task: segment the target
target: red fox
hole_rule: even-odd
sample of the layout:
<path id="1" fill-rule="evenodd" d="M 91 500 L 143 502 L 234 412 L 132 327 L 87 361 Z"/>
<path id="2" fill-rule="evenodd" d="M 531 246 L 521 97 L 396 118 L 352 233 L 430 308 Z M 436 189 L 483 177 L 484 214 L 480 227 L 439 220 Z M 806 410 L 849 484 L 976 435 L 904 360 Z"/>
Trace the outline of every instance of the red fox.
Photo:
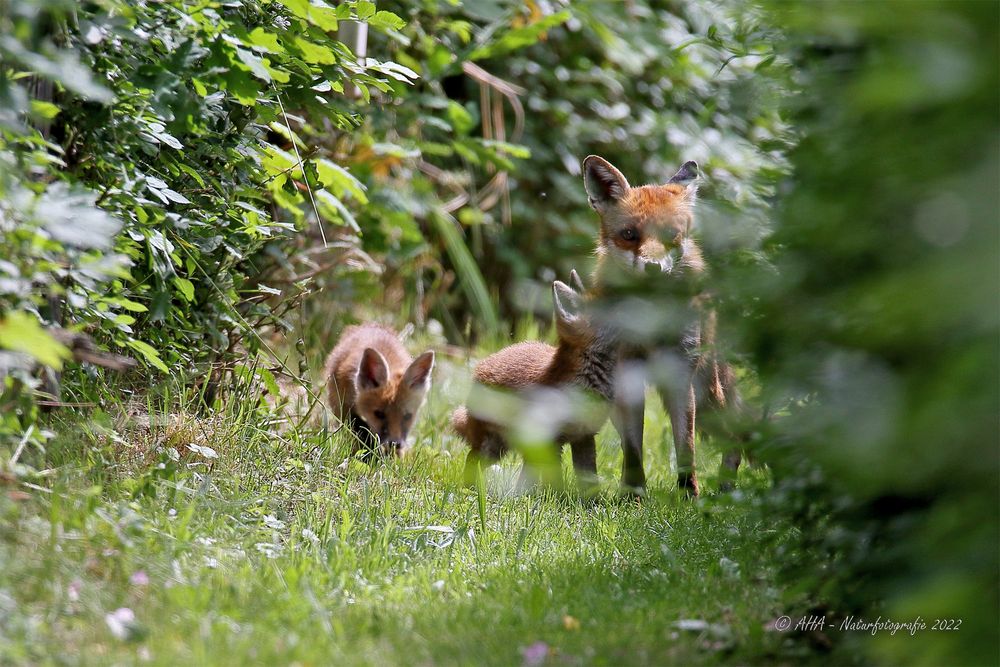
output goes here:
<path id="1" fill-rule="evenodd" d="M 732 369 L 714 355 L 715 317 L 699 287 L 707 269 L 700 250 L 691 235 L 697 191 L 698 165 L 692 161 L 686 162 L 666 184 L 631 187 L 621 172 L 605 159 L 591 155 L 582 162 L 588 200 L 600 218 L 595 276 L 596 292 L 604 302 L 618 302 L 617 285 L 637 284 L 636 273 L 652 276 L 653 284 L 668 294 L 681 294 L 680 302 L 666 312 L 674 319 L 656 340 L 623 347 L 621 381 L 628 381 L 628 368 L 641 366 L 641 360 L 652 357 L 673 377 L 654 378 L 671 420 L 678 472 L 678 487 L 693 495 L 699 494 L 694 464 L 696 408 L 714 407 L 723 418 L 717 421 L 733 436 L 730 418 L 743 412 L 742 400 L 736 388 Z M 623 488 L 641 492 L 645 485 L 642 457 L 644 394 L 641 386 L 630 391 L 620 390 L 612 417 L 622 439 L 623 453 Z M 724 487 L 734 478 L 742 456 L 738 449 L 726 452 L 723 461 Z"/>
<path id="2" fill-rule="evenodd" d="M 387 455 L 403 456 L 408 448 L 407 438 L 430 386 L 435 357 L 433 350 L 412 359 L 393 330 L 374 323 L 347 327 L 326 360 L 324 375 L 328 385 L 328 403 L 335 416 L 355 433 L 357 440 L 354 453 L 363 448 L 368 455 L 377 452 Z"/>
<path id="3" fill-rule="evenodd" d="M 589 493 L 597 488 L 595 435 L 607 419 L 613 397 L 614 371 L 618 356 L 617 340 L 611 332 L 593 325 L 583 311 L 584 303 L 582 295 L 564 283 L 555 280 L 553 287 L 558 346 L 535 342 L 524 342 L 505 348 L 481 361 L 474 370 L 475 383 L 468 402 L 453 413 L 452 426 L 470 446 L 465 471 L 466 481 L 471 482 L 481 461 L 497 461 L 509 449 L 508 432 L 517 425 L 499 423 L 494 414 L 496 395 L 489 396 L 489 390 L 512 392 L 519 400 L 517 417 L 524 419 L 535 405 L 538 421 L 549 422 L 541 426 L 558 446 L 568 441 L 581 490 Z M 559 393 L 570 389 L 581 390 L 597 397 L 598 401 L 587 403 L 583 413 L 565 409 L 566 403 L 559 400 Z M 574 270 L 572 282 L 582 290 L 582 283 Z"/>

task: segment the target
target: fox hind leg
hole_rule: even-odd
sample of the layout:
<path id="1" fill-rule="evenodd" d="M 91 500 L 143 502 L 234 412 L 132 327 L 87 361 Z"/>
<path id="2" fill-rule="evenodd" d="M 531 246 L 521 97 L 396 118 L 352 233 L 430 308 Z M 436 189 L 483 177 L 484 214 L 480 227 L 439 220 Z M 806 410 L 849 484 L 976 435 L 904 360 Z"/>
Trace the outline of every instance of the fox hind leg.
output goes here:
<path id="1" fill-rule="evenodd" d="M 594 435 L 589 435 L 572 440 L 570 444 L 573 464 L 576 475 L 578 487 L 582 495 L 589 497 L 595 495 L 599 489 L 596 460 L 596 444 Z"/>

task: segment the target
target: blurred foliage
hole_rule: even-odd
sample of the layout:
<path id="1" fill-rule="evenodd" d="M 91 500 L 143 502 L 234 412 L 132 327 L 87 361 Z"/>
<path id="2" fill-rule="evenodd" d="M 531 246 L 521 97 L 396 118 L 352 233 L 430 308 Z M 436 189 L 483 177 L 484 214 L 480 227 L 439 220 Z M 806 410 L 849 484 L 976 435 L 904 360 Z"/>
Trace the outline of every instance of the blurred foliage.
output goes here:
<path id="1" fill-rule="evenodd" d="M 508 318 L 533 311 L 547 318 L 551 312 L 547 299 L 552 278 L 589 267 L 597 225 L 584 193 L 580 165 L 587 153 L 605 154 L 629 176 L 666 180 L 685 159 L 698 159 L 706 177 L 705 193 L 726 215 L 705 214 L 706 233 L 717 247 L 753 249 L 765 230 L 764 205 L 786 167 L 783 152 L 791 133 L 777 112 L 786 76 L 771 68 L 777 57 L 772 48 L 775 30 L 762 22 L 760 13 L 743 3 L 573 2 L 479 0 L 466 2 L 395 3 L 389 6 L 409 21 L 400 39 L 387 38 L 375 47 L 421 74 L 410 94 L 416 105 L 395 105 L 390 116 L 373 116 L 373 123 L 388 122 L 400 132 L 399 143 L 418 153 L 420 170 L 402 171 L 389 178 L 395 203 L 418 194 L 422 201 L 406 203 L 416 216 L 428 207 L 424 193 L 436 191 L 439 200 L 468 199 L 455 212 L 473 257 L 486 275 L 491 298 Z M 450 324 L 450 337 L 483 332 L 483 310 L 464 307 L 470 296 L 459 290 L 426 304 L 427 313 Z M 525 39 L 524 30 L 566 19 L 524 50 L 509 53 L 510 33 L 496 39 L 494 47 L 479 46 L 487 36 L 500 34 L 506 20 Z M 484 159 L 481 145 L 502 146 L 509 159 L 523 157 L 506 176 L 509 192 L 483 187 L 497 169 L 510 169 L 509 160 Z M 448 250 L 443 286 L 451 285 L 448 273 L 457 272 L 461 288 L 469 290 L 461 257 Z M 500 82 L 462 74 L 469 58 Z M 450 126 L 468 137 L 447 147 L 440 137 Z M 504 141 L 516 141 L 524 149 L 510 150 Z M 432 117 L 435 110 L 445 110 L 446 121 Z M 477 319 L 467 330 L 466 313 Z"/>
<path id="2" fill-rule="evenodd" d="M 791 59 L 802 89 L 790 109 L 790 119 L 803 135 L 791 157 L 796 177 L 781 202 L 776 230 L 767 242 L 778 272 L 747 275 L 744 289 L 758 300 L 746 333 L 765 387 L 775 405 L 794 400 L 786 417 L 775 421 L 766 449 L 778 482 L 768 512 L 793 516 L 802 528 L 802 550 L 787 553 L 794 588 L 839 617 L 858 611 L 900 620 L 962 619 L 960 631 L 849 637 L 850 641 L 870 641 L 875 659 L 890 664 L 995 664 L 997 656 L 998 578 L 998 315 L 998 209 L 998 62 L 998 6 L 994 3 L 827 3 L 808 7 L 776 4 L 772 20 L 785 28 L 787 37 L 777 48 Z"/>
<path id="3" fill-rule="evenodd" d="M 403 19 L 364 0 L 329 5 L 305 0 L 221 2 L 77 2 L 34 0 L 0 5 L 0 248 L 0 325 L 5 399 L 19 416 L 3 427 L 6 436 L 19 437 L 34 418 L 23 387 L 38 389 L 32 368 L 36 362 L 58 370 L 69 353 L 45 331 L 56 325 L 84 331 L 101 345 L 127 350 L 153 369 L 200 378 L 261 346 L 255 332 L 263 327 L 290 328 L 282 318 L 311 287 L 335 286 L 342 277 L 376 277 L 394 261 L 418 260 L 403 275 L 409 280 L 431 255 L 413 210 L 397 205 L 388 186 L 374 202 L 356 173 L 372 181 L 402 159 L 413 165 L 413 150 L 392 143 L 393 124 L 378 119 L 418 76 L 408 67 L 389 60 L 359 58 L 336 37 L 343 22 L 402 38 Z M 464 266 L 470 299 L 487 325 L 498 326 L 481 274 L 456 229 L 439 235 L 458 266 Z M 476 58 L 523 46 L 566 17 L 557 15 L 476 43 Z M 468 152 L 510 166 L 504 154 L 519 152 L 512 146 L 470 140 Z M 446 110 L 458 130 L 441 120 L 445 136 L 468 134 L 473 121 L 457 103 Z M 361 298 L 346 290 L 336 296 L 341 308 Z M 468 41 L 470 25 L 454 29 Z"/>

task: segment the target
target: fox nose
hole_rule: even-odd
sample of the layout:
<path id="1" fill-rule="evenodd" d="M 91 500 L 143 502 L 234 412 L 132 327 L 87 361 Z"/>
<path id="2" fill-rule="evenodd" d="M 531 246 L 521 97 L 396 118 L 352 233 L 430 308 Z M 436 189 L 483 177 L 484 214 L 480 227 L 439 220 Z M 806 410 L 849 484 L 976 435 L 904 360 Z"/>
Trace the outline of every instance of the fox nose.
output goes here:
<path id="1" fill-rule="evenodd" d="M 673 268 L 673 259 L 671 255 L 666 255 L 662 260 L 648 260 L 644 262 L 643 269 L 646 274 L 650 276 L 654 276 L 663 273 L 670 273 Z"/>
<path id="2" fill-rule="evenodd" d="M 404 448 L 404 443 L 400 441 L 396 440 L 390 440 L 385 442 L 384 447 L 386 454 L 390 454 L 400 456 Z"/>

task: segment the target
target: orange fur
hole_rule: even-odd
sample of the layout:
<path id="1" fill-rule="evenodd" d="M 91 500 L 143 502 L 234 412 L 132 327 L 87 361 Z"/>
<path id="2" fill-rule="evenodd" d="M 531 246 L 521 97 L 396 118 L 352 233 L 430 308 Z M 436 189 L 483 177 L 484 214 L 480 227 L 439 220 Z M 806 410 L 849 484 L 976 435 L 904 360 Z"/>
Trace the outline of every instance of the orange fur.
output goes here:
<path id="1" fill-rule="evenodd" d="M 381 446 L 385 453 L 404 454 L 407 448 L 407 438 L 426 395 L 434 362 L 434 352 L 425 352 L 414 361 L 392 329 L 376 324 L 369 324 L 347 327 L 326 361 L 324 374 L 328 387 L 328 404 L 338 420 L 351 426 L 359 436 L 359 445 Z M 367 358 L 371 362 L 363 368 Z"/>
<path id="2" fill-rule="evenodd" d="M 477 364 L 473 376 L 476 386 L 517 393 L 525 400 L 531 400 L 531 392 L 538 388 L 565 388 L 573 386 L 593 391 L 607 399 L 611 398 L 611 374 L 617 354 L 617 345 L 600 330 L 595 329 L 585 318 L 565 311 L 557 296 L 557 328 L 560 343 L 556 347 L 540 342 L 522 342 L 500 350 Z M 474 466 L 480 459 L 497 460 L 510 448 L 505 436 L 506 427 L 474 413 L 463 405 L 452 414 L 453 429 L 466 440 L 471 450 L 466 468 L 466 479 L 471 482 Z M 562 423 L 556 439 L 558 444 L 569 441 L 573 450 L 574 466 L 588 476 L 587 482 L 592 483 L 596 472 L 595 434 L 607 417 L 606 411 L 601 415 L 592 415 L 584 422 Z M 564 285 L 559 284 L 564 294 L 581 297 Z"/>
<path id="3" fill-rule="evenodd" d="M 706 268 L 700 249 L 691 236 L 696 198 L 697 164 L 686 162 L 666 184 L 632 188 L 619 170 L 599 156 L 588 156 L 583 163 L 585 185 L 591 205 L 600 217 L 595 275 L 596 291 L 608 300 L 613 297 L 615 284 L 635 284 L 635 272 L 661 274 L 665 291 L 680 287 L 680 294 L 695 294 L 676 328 L 676 339 L 653 349 L 631 349 L 625 356 L 629 359 L 641 359 L 652 353 L 671 357 L 687 365 L 685 376 L 659 389 L 670 415 L 678 469 L 678 485 L 694 494 L 699 493 L 694 470 L 694 436 L 696 408 L 711 407 L 733 414 L 743 410 L 731 368 L 717 358 L 714 347 L 715 315 L 705 294 L 698 294 Z M 641 490 L 646 483 L 642 463 L 643 401 L 638 399 L 633 405 L 617 405 L 616 425 L 621 433 L 624 453 L 623 486 Z M 725 464 L 734 474 L 740 458 L 738 453 L 726 456 Z"/>

